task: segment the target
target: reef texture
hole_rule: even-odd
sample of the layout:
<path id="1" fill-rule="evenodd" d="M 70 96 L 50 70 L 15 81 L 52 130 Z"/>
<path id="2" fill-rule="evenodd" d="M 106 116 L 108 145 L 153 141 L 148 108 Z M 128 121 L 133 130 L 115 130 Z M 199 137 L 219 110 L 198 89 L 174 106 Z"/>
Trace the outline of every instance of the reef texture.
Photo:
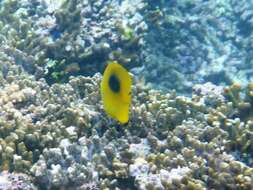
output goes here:
<path id="1" fill-rule="evenodd" d="M 146 44 L 143 54 L 144 59 L 143 63 L 145 66 L 142 71 L 146 78 L 155 88 L 166 89 L 174 88 L 183 93 L 190 92 L 192 85 L 198 83 L 202 83 L 209 81 L 221 85 L 230 85 L 234 82 L 245 84 L 252 80 L 252 67 L 253 63 L 252 59 L 253 19 L 253 13 L 251 10 L 253 6 L 253 2 L 245 0 L 240 1 L 234 0 L 210 1 L 212 0 L 193 0 L 167 1 L 147 0 L 149 7 L 145 19 L 149 29 L 144 41 Z"/>
<path id="2" fill-rule="evenodd" d="M 253 131 L 252 112 L 244 110 L 252 110 L 252 83 L 246 88 L 245 97 L 240 95 L 241 89 L 240 85 L 236 84 L 224 89 L 207 83 L 203 88 L 196 86 L 192 98 L 180 97 L 174 92 L 166 94 L 149 88 L 137 80 L 134 81 L 133 96 L 130 121 L 127 125 L 121 126 L 115 121 L 109 119 L 103 111 L 98 88 L 102 76 L 98 74 L 93 77 L 71 77 L 68 83 L 49 86 L 44 79 L 37 80 L 11 59 L 6 54 L 2 53 L 1 60 L 5 67 L 1 67 L 0 116 L 0 144 L 1 170 L 26 173 L 36 188 L 43 189 L 173 189 L 252 189 L 253 170 L 252 155 L 252 135 Z"/>
<path id="3" fill-rule="evenodd" d="M 224 67 L 224 72 L 234 74 L 228 69 L 243 56 L 250 57 L 251 35 L 243 26 L 252 23 L 251 12 L 246 13 L 247 8 L 242 1 L 159 1 L 143 1 L 89 0 L 58 1 L 4 0 L 0 2 L 0 145 L 0 188 L 33 189 L 127 190 L 183 190 L 214 189 L 253 190 L 253 83 L 234 84 L 225 88 L 209 83 L 194 86 L 191 97 L 180 96 L 174 91 L 167 93 L 149 88 L 137 74 L 149 71 L 150 78 L 146 75 L 146 81 L 156 80 L 162 86 L 176 89 L 181 93 L 188 86 L 185 81 L 200 82 L 201 77 L 206 80 L 210 76 L 224 76 L 232 83 L 229 76 L 215 71 L 216 75 L 211 74 L 209 65 L 216 65 L 214 58 Z M 116 59 L 132 68 L 136 75 L 133 81 L 130 120 L 126 125 L 121 125 L 107 116 L 103 110 L 99 89 L 102 74 L 98 73 L 108 59 Z M 162 57 L 157 58 L 158 63 L 151 64 L 152 51 L 148 54 L 150 46 L 145 50 L 141 49 L 142 42 L 149 43 L 144 35 L 146 28 L 146 21 L 151 28 L 147 35 L 156 35 L 152 30 L 161 32 L 156 49 Z M 245 65 L 240 63 L 242 74 L 251 65 L 245 59 Z M 143 67 L 136 68 L 139 57 L 144 59 Z M 228 46 L 221 43 L 219 34 L 226 40 Z M 235 22 L 242 26 L 240 31 L 233 27 Z M 228 56 L 225 60 L 221 59 L 222 52 Z M 174 53 L 165 54 L 165 47 Z M 184 63 L 192 63 L 187 70 Z M 160 81 L 152 73 L 159 73 Z M 66 81 L 66 83 L 53 83 L 56 81 Z M 138 54 L 135 60 L 131 54 Z M 70 76 L 80 74 L 91 76 Z M 226 17 L 226 24 L 221 25 Z M 238 17 L 235 21 L 234 12 Z M 221 78 L 220 82 L 228 81 Z M 242 46 L 246 51 L 240 51 Z M 212 27 L 205 27 L 207 23 Z M 201 72 L 208 71 L 206 75 Z"/>
<path id="4" fill-rule="evenodd" d="M 60 1 L 21 0 L 4 0 L 0 2 L 0 42 L 7 45 L 11 48 L 21 50 L 27 57 L 32 55 L 35 66 L 39 67 L 48 82 L 50 83 L 68 80 L 69 76 L 81 74 L 88 76 L 103 71 L 107 61 L 111 59 L 119 61 L 129 68 L 140 64 L 140 57 L 139 52 L 143 43 L 142 39 L 147 27 L 140 12 L 144 9 L 145 5 L 141 0 L 126 0 L 122 2 L 115 0 L 102 0 L 92 1 L 84 0 Z"/>
<path id="5" fill-rule="evenodd" d="M 246 0 L 239 1 L 233 0 L 216 1 L 194 0 L 169 1 L 143 0 L 99 0 L 95 1 L 81 0 L 68 1 L 64 0 L 55 1 L 45 0 L 1 0 L 0 5 L 0 44 L 6 44 L 13 49 L 20 50 L 26 57 L 33 56 L 33 64 L 40 69 L 40 76 L 44 76 L 48 83 L 68 81 L 69 77 L 78 75 L 91 76 L 97 72 L 102 72 L 108 60 L 117 60 L 137 75 L 142 77 L 156 88 L 168 90 L 168 89 L 176 89 L 179 93 L 189 93 L 193 84 L 209 81 L 219 85 L 230 85 L 235 81 L 245 84 L 252 80 L 252 44 L 253 14 L 251 10 L 253 3 Z"/>
<path id="6" fill-rule="evenodd" d="M 31 177 L 28 176 L 24 174 L 14 173 L 9 173 L 5 171 L 4 172 L 0 172 L 0 189 L 3 190 L 32 190 L 37 188 L 31 184 Z"/>

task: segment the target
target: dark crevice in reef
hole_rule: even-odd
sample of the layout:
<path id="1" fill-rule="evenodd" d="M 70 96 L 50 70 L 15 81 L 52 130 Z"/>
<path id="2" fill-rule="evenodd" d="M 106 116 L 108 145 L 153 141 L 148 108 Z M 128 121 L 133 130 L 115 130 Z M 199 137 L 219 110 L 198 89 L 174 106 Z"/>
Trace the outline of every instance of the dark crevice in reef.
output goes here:
<path id="1" fill-rule="evenodd" d="M 130 177 L 125 179 L 119 178 L 117 179 L 118 183 L 118 188 L 120 188 L 122 190 L 137 190 L 139 189 L 134 186 L 135 179 L 134 177 Z"/>
<path id="2" fill-rule="evenodd" d="M 250 36 L 252 33 L 253 28 L 252 24 L 248 21 L 240 21 L 237 25 L 237 26 L 239 30 L 239 34 L 240 34 L 245 37 L 245 38 Z"/>

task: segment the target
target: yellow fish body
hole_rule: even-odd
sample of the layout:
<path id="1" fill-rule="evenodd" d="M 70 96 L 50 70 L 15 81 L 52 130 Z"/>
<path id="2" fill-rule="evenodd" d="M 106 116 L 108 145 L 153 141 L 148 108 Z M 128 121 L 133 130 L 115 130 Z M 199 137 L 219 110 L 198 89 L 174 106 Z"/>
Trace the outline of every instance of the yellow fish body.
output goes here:
<path id="1" fill-rule="evenodd" d="M 111 61 L 107 66 L 104 72 L 100 87 L 102 100 L 105 112 L 110 116 L 115 119 L 119 121 L 120 123 L 124 123 L 128 122 L 129 118 L 129 110 L 131 102 L 131 85 L 132 81 L 131 77 L 126 69 L 115 61 Z"/>

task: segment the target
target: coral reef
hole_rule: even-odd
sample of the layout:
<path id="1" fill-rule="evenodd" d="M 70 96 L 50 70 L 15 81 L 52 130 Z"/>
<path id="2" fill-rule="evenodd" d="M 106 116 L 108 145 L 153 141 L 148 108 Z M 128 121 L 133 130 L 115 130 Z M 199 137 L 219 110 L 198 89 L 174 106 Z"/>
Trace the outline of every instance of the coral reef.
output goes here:
<path id="1" fill-rule="evenodd" d="M 0 170 L 0 188 L 15 189 L 61 189 L 100 190 L 119 189 L 125 190 L 208 189 L 239 189 L 248 190 L 253 189 L 253 84 L 244 82 L 250 80 L 252 35 L 250 31 L 252 23 L 251 11 L 240 1 L 181 1 L 125 0 L 121 1 L 111 0 L 89 0 L 58 1 L 53 3 L 49 0 L 1 0 L 0 5 Z M 102 75 L 98 73 L 109 59 L 114 59 L 136 72 L 133 77 L 132 98 L 129 123 L 122 125 L 108 117 L 103 109 L 99 89 Z M 159 83 L 158 88 L 174 88 L 178 90 L 167 93 L 154 89 L 144 83 L 140 78 L 143 73 L 147 81 Z M 186 91 L 196 82 L 202 83 L 207 80 L 217 82 L 195 85 L 191 96 L 183 96 L 179 93 Z M 241 68 L 242 84 L 234 83 L 234 73 Z M 232 84 L 226 87 L 216 86 L 221 83 Z M 57 81 L 64 81 L 67 83 L 53 83 Z M 161 34 L 158 39 L 156 32 Z"/>
<path id="2" fill-rule="evenodd" d="M 69 77 L 79 75 L 91 76 L 97 72 L 102 72 L 107 61 L 111 59 L 117 60 L 128 68 L 141 68 L 135 73 L 141 77 L 145 76 L 146 81 L 152 84 L 154 88 L 165 89 L 176 89 L 179 93 L 189 93 L 193 84 L 209 81 L 219 85 L 230 85 L 236 81 L 245 84 L 252 79 L 252 34 L 251 30 L 253 26 L 251 12 L 248 8 L 252 6 L 252 2 L 245 1 L 192 1 L 184 0 L 180 1 L 128 0 L 119 1 L 115 0 L 107 1 L 103 0 L 95 1 L 82 0 L 66 1 L 62 0 L 57 2 L 40 0 L 32 1 L 2 0 L 0 4 L 0 41 L 13 49 L 21 50 L 23 55 L 33 58 L 33 64 L 41 69 L 48 83 L 68 81 Z M 174 83 L 170 82 L 173 77 Z"/>
<path id="3" fill-rule="evenodd" d="M 13 49 L 21 50 L 27 56 L 32 56 L 35 65 L 39 66 L 44 72 L 45 77 L 48 83 L 52 83 L 62 81 L 67 81 L 69 76 L 80 74 L 90 76 L 98 72 L 102 72 L 108 59 L 118 60 L 129 68 L 140 64 L 140 56 L 138 55 L 142 46 L 142 39 L 147 27 L 140 12 L 145 8 L 144 3 L 140 0 L 136 1 L 128 0 L 121 2 L 114 0 L 107 1 L 103 0 L 95 1 L 82 0 L 66 1 L 56 1 L 59 3 L 53 3 L 50 1 L 43 1 L 39 0 L 35 1 L 30 0 L 26 1 L 16 1 L 4 0 L 0 2 L 0 27 L 1 31 L 0 36 L 1 41 Z"/>
<path id="4" fill-rule="evenodd" d="M 1 170 L 6 170 L 25 173 L 31 176 L 36 187 L 47 189 L 59 189 L 63 188 L 74 189 L 200 189 L 208 188 L 213 189 L 251 189 L 253 176 L 251 148 L 252 148 L 251 136 L 252 130 L 251 113 L 247 113 L 244 118 L 240 113 L 238 105 L 249 102 L 251 91 L 251 83 L 247 88 L 245 97 L 239 98 L 240 86 L 236 84 L 224 90 L 208 83 L 204 88 L 196 87 L 192 98 L 180 96 L 173 92 L 167 94 L 151 89 L 138 80 L 134 80 L 132 105 L 130 121 L 125 126 L 121 126 L 115 121 L 107 117 L 103 111 L 98 88 L 102 76 L 98 74 L 93 77 L 71 77 L 68 83 L 49 86 L 44 79 L 35 80 L 34 76 L 28 73 L 12 60 L 6 61 L 6 67 L 1 68 L 0 117 L 0 144 Z"/>
<path id="5" fill-rule="evenodd" d="M 146 13 L 146 18 L 145 20 L 149 27 L 148 33 L 145 37 L 145 48 L 143 52 L 144 59 L 143 63 L 145 66 L 142 75 L 144 74 L 147 81 L 153 84 L 153 88 L 168 89 L 177 89 L 178 92 L 190 93 L 191 88 L 194 84 L 209 81 L 218 85 L 230 85 L 234 82 L 238 82 L 246 85 L 248 81 L 252 81 L 252 37 L 253 15 L 249 8 L 253 6 L 252 2 L 244 0 L 239 2 L 235 0 L 215 1 L 207 1 L 203 0 L 197 1 L 190 1 L 186 0 L 178 1 L 163 1 L 147 0 L 149 9 Z"/>
<path id="6" fill-rule="evenodd" d="M 15 190 L 19 189 L 26 190 L 33 190 L 38 189 L 35 186 L 31 185 L 31 178 L 28 176 L 24 174 L 12 173 L 5 172 L 1 172 L 0 175 L 0 189 L 5 190 Z"/>
<path id="7" fill-rule="evenodd" d="M 159 89 L 175 89 L 179 92 L 189 92 L 194 83 L 202 83 L 207 80 L 217 84 L 231 85 L 235 80 L 243 84 L 252 79 L 251 43 L 252 35 L 252 15 L 248 7 L 252 6 L 252 2 L 240 1 L 192 1 L 184 0 L 179 2 L 175 1 L 166 1 L 140 0 L 136 1 L 128 0 L 121 1 L 113 0 L 108 1 L 100 0 L 95 2 L 91 1 L 59 1 L 55 2 L 38 0 L 34 1 L 4 0 L 0 2 L 1 7 L 0 12 L 0 41 L 8 45 L 13 49 L 21 50 L 24 55 L 33 57 L 34 64 L 40 67 L 48 82 L 51 83 L 68 80 L 69 76 L 81 74 L 89 76 L 102 71 L 108 59 L 115 59 L 130 68 L 143 65 L 139 72 L 140 76 L 145 76 L 146 80 Z M 169 82 L 171 78 L 175 79 L 173 83 Z"/>

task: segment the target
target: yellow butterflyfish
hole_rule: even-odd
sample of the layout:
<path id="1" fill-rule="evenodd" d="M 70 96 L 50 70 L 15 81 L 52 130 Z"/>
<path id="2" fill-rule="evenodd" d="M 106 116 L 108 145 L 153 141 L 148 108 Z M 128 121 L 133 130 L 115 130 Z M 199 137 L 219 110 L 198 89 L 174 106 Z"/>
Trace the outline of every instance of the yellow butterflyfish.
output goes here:
<path id="1" fill-rule="evenodd" d="M 110 116 L 115 119 L 119 121 L 120 123 L 124 123 L 128 122 L 129 118 L 129 112 L 131 101 L 131 85 L 132 81 L 131 77 L 126 69 L 115 61 L 111 61 L 107 66 L 104 72 L 100 87 L 102 100 L 105 112 Z"/>

